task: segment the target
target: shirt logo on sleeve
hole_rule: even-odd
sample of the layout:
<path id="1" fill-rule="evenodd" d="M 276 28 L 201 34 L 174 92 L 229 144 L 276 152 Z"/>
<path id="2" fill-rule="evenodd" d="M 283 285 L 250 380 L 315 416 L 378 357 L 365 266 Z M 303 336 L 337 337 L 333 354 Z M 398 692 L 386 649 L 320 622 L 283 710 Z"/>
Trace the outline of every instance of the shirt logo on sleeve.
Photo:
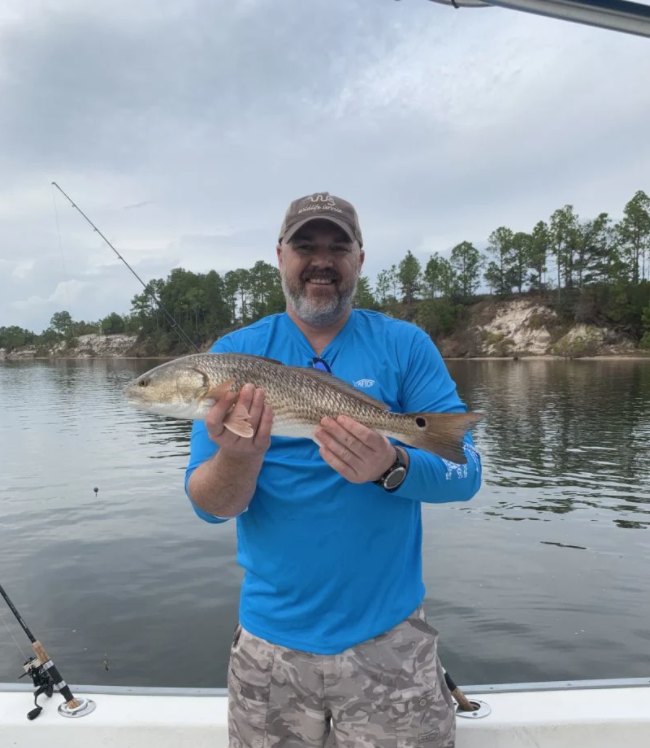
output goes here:
<path id="1" fill-rule="evenodd" d="M 354 386 L 360 388 L 368 388 L 372 387 L 375 383 L 375 380 L 364 378 L 354 382 Z"/>
<path id="2" fill-rule="evenodd" d="M 468 478 L 468 464 L 463 465 L 449 461 L 449 460 L 442 458 L 443 462 L 446 467 L 446 472 L 445 476 L 446 480 L 451 480 L 453 476 L 457 477 L 459 479 Z M 464 442 L 463 449 L 467 456 L 472 459 L 475 465 L 479 466 L 480 462 L 479 456 L 477 450 L 473 445 Z"/>

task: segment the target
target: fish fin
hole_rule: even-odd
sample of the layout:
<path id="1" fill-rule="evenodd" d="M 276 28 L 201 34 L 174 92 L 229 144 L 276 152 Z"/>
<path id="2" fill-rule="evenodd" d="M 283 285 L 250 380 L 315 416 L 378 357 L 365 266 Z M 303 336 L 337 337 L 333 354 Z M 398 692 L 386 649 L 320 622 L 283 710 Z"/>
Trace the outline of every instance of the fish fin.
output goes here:
<path id="1" fill-rule="evenodd" d="M 384 411 L 388 411 L 389 407 L 387 404 L 361 391 L 352 385 L 340 379 L 332 374 L 322 370 L 298 367 L 290 367 L 302 374 L 304 374 L 320 381 L 326 385 L 341 392 L 356 398 L 375 408 Z"/>
<path id="2" fill-rule="evenodd" d="M 237 381 L 234 377 L 221 383 L 215 387 L 210 388 L 199 398 L 200 400 L 209 399 L 218 400 L 226 394 L 230 390 L 232 385 Z"/>
<path id="3" fill-rule="evenodd" d="M 248 410 L 242 404 L 237 404 L 229 413 L 223 421 L 224 427 L 233 433 L 241 437 L 250 438 L 255 434 L 253 427 L 247 420 L 250 416 Z"/>
<path id="4" fill-rule="evenodd" d="M 461 464 L 467 463 L 463 440 L 467 431 L 485 417 L 480 413 L 428 413 L 411 413 L 405 414 L 408 418 L 412 418 L 418 427 L 418 433 L 406 435 L 396 435 L 397 438 L 410 446 L 430 452 L 454 463 Z M 420 427 L 420 421 L 424 422 Z"/>

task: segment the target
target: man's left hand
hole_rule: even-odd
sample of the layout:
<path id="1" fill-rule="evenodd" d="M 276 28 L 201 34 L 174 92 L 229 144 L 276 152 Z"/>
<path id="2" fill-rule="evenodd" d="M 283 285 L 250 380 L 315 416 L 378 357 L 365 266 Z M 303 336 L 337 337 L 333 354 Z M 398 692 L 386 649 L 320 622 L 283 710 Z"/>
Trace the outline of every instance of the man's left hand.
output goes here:
<path id="1" fill-rule="evenodd" d="M 320 427 L 315 431 L 315 437 L 321 445 L 320 455 L 332 468 L 349 481 L 353 483 L 363 483 L 376 480 L 395 462 L 395 449 L 387 438 L 375 431 L 370 429 L 347 416 L 339 416 L 336 420 L 329 418 L 322 418 Z"/>

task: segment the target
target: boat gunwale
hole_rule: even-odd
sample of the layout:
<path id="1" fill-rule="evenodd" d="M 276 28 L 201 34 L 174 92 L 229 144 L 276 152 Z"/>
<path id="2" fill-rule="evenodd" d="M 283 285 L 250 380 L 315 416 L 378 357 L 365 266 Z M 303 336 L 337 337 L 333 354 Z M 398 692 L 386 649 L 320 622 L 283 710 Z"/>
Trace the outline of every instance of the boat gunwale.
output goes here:
<path id="1" fill-rule="evenodd" d="M 492 693 L 505 693 L 583 690 L 625 688 L 640 688 L 650 686 L 650 677 L 646 678 L 631 678 L 533 682 L 490 684 L 461 686 L 461 690 L 467 695 L 486 695 Z M 146 696 L 228 697 L 228 688 L 156 687 L 106 685 L 69 685 L 74 694 L 100 694 Z M 0 682 L 0 693 L 13 692 L 33 692 L 33 687 L 28 684 L 17 684 Z"/>

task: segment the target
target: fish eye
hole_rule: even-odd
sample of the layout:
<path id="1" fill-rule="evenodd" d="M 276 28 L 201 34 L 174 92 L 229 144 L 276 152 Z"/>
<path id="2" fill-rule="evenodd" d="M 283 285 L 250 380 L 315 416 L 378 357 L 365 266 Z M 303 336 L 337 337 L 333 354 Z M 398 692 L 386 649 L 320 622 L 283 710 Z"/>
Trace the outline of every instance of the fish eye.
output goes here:
<path id="1" fill-rule="evenodd" d="M 423 428 L 426 426 L 426 422 L 425 418 L 421 417 L 417 417 L 415 420 L 418 427 Z"/>
<path id="2" fill-rule="evenodd" d="M 148 386 L 149 382 L 149 380 L 147 379 L 143 379 L 139 381 L 139 385 L 140 387 L 144 387 Z"/>

